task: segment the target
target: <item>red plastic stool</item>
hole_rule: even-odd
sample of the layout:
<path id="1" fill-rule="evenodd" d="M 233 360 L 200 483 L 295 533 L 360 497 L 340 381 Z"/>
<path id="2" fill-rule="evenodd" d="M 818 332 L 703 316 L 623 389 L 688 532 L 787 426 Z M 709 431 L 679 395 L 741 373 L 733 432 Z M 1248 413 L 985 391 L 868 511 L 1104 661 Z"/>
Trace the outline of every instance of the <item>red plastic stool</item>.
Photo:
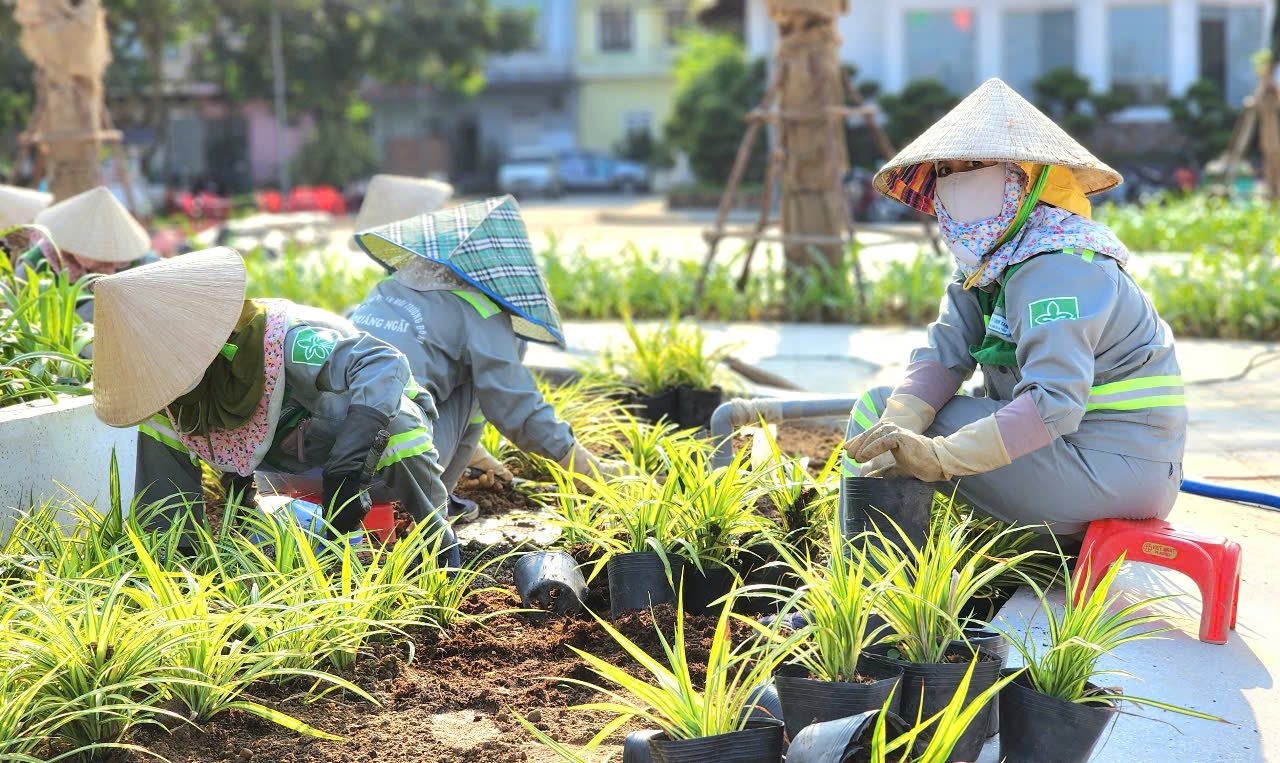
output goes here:
<path id="1" fill-rule="evenodd" d="M 384 544 L 391 542 L 396 536 L 396 526 L 393 503 L 374 503 L 362 522 L 362 526 L 364 530 L 373 534 Z M 313 494 L 297 492 L 299 493 L 285 493 L 291 497 L 315 503 L 320 503 L 320 497 Z"/>
<path id="2" fill-rule="evenodd" d="M 1175 527 L 1161 519 L 1139 520 L 1107 519 L 1092 522 L 1089 527 L 1075 568 L 1076 596 L 1088 595 L 1100 577 L 1123 553 L 1127 560 L 1153 564 L 1183 573 L 1195 581 L 1201 592 L 1203 604 L 1199 640 L 1209 643 L 1226 644 L 1230 630 L 1235 628 L 1241 570 L 1241 546 L 1222 536 L 1208 536 Z M 1089 590 L 1081 591 L 1087 574 Z"/>

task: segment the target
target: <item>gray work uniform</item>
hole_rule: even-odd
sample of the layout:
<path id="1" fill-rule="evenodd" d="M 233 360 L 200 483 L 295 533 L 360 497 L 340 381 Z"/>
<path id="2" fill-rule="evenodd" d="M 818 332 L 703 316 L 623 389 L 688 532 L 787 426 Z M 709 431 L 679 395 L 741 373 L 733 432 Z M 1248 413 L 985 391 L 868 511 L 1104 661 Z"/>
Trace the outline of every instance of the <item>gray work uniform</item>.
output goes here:
<path id="1" fill-rule="evenodd" d="M 367 406 L 390 418 L 391 441 L 381 457 L 370 494 L 374 502 L 397 500 L 418 520 L 443 533 L 445 549 L 455 541 L 444 517 L 447 495 L 440 478 L 439 458 L 432 443 L 430 404 L 424 409 L 403 394 L 410 378 L 406 359 L 391 346 L 357 330 L 345 319 L 318 309 L 288 305 L 282 380 L 286 391 L 272 445 L 256 469 L 259 486 L 268 491 L 322 495 L 321 473 L 359 473 L 372 443 L 340 445 L 348 406 Z M 203 513 L 200 460 L 180 442 L 163 412 L 139 426 L 136 484 L 138 497 L 144 504 L 164 500 L 170 504 L 163 515 L 170 524 L 185 507 L 171 497 L 183 493 L 198 517 Z"/>
<path id="2" fill-rule="evenodd" d="M 522 364 L 524 342 L 513 332 L 509 315 L 480 292 L 465 290 L 415 290 L 393 279 L 382 280 L 350 317 L 354 326 L 394 346 L 408 358 L 414 381 L 423 392 L 414 399 L 435 407 L 434 438 L 444 466 L 444 484 L 451 491 L 473 455 L 486 419 L 518 449 L 559 461 L 573 448 L 574 436 L 570 426 L 557 418 L 553 408 L 545 401 L 530 371 Z"/>
<path id="3" fill-rule="evenodd" d="M 938 411 L 925 436 L 944 436 L 985 417 L 995 415 L 1012 462 L 1003 468 L 954 480 L 961 499 L 1003 521 L 1029 525 L 1048 523 L 1056 534 L 1081 533 L 1090 521 L 1105 518 L 1164 518 L 1171 510 L 1181 483 L 1187 415 L 1172 333 L 1141 289 L 1114 260 L 1084 250 L 1041 254 L 1009 270 L 984 295 L 956 280 L 947 287 L 938 319 L 928 327 L 928 345 L 914 351 L 907 381 L 896 389 L 880 388 L 869 391 L 853 410 L 848 430 L 850 436 L 868 429 L 883 412 L 885 401 L 893 391 L 917 395 Z M 985 385 L 984 399 L 954 394 L 981 362 Z M 846 474 L 858 468 L 846 459 Z"/>

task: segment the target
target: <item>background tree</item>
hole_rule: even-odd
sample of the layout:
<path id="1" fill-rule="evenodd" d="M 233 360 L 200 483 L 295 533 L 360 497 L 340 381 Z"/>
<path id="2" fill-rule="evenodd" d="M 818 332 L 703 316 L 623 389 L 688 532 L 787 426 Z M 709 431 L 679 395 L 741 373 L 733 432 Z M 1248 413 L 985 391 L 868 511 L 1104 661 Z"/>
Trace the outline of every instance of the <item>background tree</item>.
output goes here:
<path id="1" fill-rule="evenodd" d="M 8 3 L 0 3 L 0 71 L 3 75 L 0 79 L 0 172 L 7 176 L 10 171 L 9 165 L 18 148 L 16 136 L 29 125 L 35 89 L 32 65 L 22 52 L 17 42 L 20 31 L 13 17 L 12 10 Z"/>
<path id="2" fill-rule="evenodd" d="M 1077 136 L 1088 135 L 1100 122 L 1105 122 L 1115 113 L 1131 105 L 1133 96 L 1124 90 L 1116 90 L 1106 93 L 1092 93 L 1089 81 L 1070 68 L 1060 67 L 1049 71 L 1033 81 L 1032 86 L 1036 106 L 1064 128 L 1067 132 Z"/>
<path id="3" fill-rule="evenodd" d="M 742 44 L 730 35 L 697 33 L 684 37 L 684 48 L 674 67 L 675 93 L 671 115 L 664 127 L 664 137 L 672 148 L 687 153 L 694 175 L 702 182 L 719 185 L 727 181 L 746 126 L 743 117 L 763 99 L 766 76 L 766 64 L 762 59 L 750 60 Z M 748 182 L 759 182 L 763 178 L 766 141 L 756 141 L 744 178 Z"/>
<path id="4" fill-rule="evenodd" d="M 877 102 L 886 117 L 886 132 L 891 143 L 900 148 L 905 146 L 959 103 L 960 99 L 937 80 L 929 79 L 917 79 L 908 83 L 899 94 L 886 94 L 879 97 Z"/>
<path id="5" fill-rule="evenodd" d="M 1172 118 L 1178 129 L 1192 141 L 1198 162 L 1205 163 L 1220 155 L 1228 148 L 1236 121 L 1239 117 L 1239 111 L 1230 107 L 1216 83 L 1208 79 L 1201 79 L 1190 86 L 1182 97 L 1168 99 L 1168 105 Z"/>
<path id="6" fill-rule="evenodd" d="M 154 137 L 152 143 L 145 148 L 142 158 L 143 167 L 148 166 L 155 153 L 168 143 L 169 101 L 164 88 L 164 69 L 168 51 L 208 29 L 218 5 L 197 0 L 103 0 L 112 45 L 113 65 L 107 70 L 107 86 L 110 93 L 140 99 L 144 105 L 139 116 L 132 124 L 148 128 Z"/>

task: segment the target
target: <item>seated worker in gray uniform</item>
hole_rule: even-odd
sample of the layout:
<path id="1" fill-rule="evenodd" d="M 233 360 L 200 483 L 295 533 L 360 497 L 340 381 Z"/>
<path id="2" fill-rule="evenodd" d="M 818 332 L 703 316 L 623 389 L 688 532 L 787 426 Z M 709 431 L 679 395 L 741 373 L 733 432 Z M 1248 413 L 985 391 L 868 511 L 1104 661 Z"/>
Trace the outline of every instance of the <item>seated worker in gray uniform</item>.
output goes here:
<path id="1" fill-rule="evenodd" d="M 879 192 L 936 218 L 959 268 L 943 296 L 939 318 L 928 327 L 928 344 L 914 351 L 902 385 L 868 391 L 850 413 L 845 472 L 954 482 L 960 499 L 1003 521 L 1047 527 L 1056 534 L 1079 535 L 1092 520 L 1107 518 L 1162 518 L 1169 515 L 1181 483 L 1187 415 L 1172 331 L 1124 268 L 1130 254 L 1109 228 L 1092 220 L 1086 195 L 1114 187 L 1123 179 L 1000 80 L 987 81 L 880 170 L 874 181 Z M 956 395 L 980 364 L 986 397 Z"/>
<path id="2" fill-rule="evenodd" d="M 522 361 L 524 339 L 564 347 L 559 317 L 534 258 L 526 229 L 514 200 L 509 196 L 445 209 L 356 233 L 358 245 L 394 275 L 378 284 L 351 316 L 353 325 L 396 347 L 408 358 L 414 381 L 421 390 L 415 398 L 434 421 L 435 444 L 442 460 L 444 486 L 451 491 L 469 464 L 486 465 L 502 477 L 504 472 L 478 445 L 485 419 L 518 448 L 552 460 L 581 474 L 613 473 L 577 442 L 569 426 L 557 418 Z"/>
<path id="3" fill-rule="evenodd" d="M 255 472 L 266 470 L 301 477 L 304 492 L 322 497 L 328 520 L 341 535 L 357 529 L 373 501 L 396 500 L 417 520 L 442 536 L 442 560 L 451 566 L 459 565 L 459 551 L 442 509 L 447 500 L 425 410 L 404 395 L 410 376 L 406 358 L 388 344 L 358 331 L 340 317 L 283 300 L 245 300 L 245 263 L 235 251 L 223 248 L 189 254 L 99 280 L 94 407 L 99 418 L 113 427 L 139 426 L 135 494 L 144 504 L 165 501 L 162 520 L 168 525 L 186 520 L 186 500 L 196 514 L 202 513 L 201 461 L 224 474 L 224 486 L 252 498 Z M 384 449 L 374 445 L 388 434 Z"/>

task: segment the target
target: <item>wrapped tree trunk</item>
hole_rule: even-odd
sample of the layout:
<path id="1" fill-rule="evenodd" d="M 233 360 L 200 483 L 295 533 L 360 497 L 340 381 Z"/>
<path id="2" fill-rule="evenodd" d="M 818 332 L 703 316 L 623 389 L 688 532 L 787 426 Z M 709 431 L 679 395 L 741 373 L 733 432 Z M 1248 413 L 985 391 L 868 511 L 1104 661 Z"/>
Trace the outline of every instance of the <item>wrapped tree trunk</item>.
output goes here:
<path id="1" fill-rule="evenodd" d="M 99 153 L 103 141 L 118 135 L 107 129 L 110 125 L 103 88 L 103 75 L 111 60 L 104 13 L 100 0 L 16 0 L 15 19 L 22 28 L 20 43 L 24 52 L 35 66 L 36 103 L 30 127 L 22 137 L 24 142 L 34 146 L 45 161 L 49 177 L 50 190 L 59 201 L 99 185 Z"/>
<path id="2" fill-rule="evenodd" d="M 779 68 L 778 146 L 782 157 L 781 223 L 784 237 L 795 238 L 784 246 L 788 271 L 806 268 L 820 258 L 830 265 L 841 257 L 841 241 L 851 229 L 842 181 L 849 166 L 843 125 L 845 84 L 839 57 L 840 38 L 835 29 L 836 18 L 847 10 L 846 0 L 766 0 L 770 14 L 780 30 L 776 64 Z"/>

